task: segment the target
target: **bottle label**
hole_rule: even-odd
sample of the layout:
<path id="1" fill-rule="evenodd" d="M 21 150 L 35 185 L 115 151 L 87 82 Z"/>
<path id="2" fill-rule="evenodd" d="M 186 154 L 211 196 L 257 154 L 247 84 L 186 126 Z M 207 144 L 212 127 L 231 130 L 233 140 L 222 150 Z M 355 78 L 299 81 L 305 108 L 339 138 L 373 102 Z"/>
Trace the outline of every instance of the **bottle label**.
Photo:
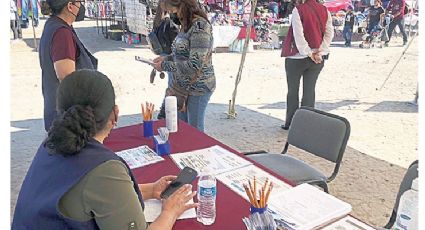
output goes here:
<path id="1" fill-rule="evenodd" d="M 399 230 L 407 230 L 408 228 L 409 222 L 411 219 L 410 217 L 404 214 L 401 214 L 399 219 L 397 219 L 396 225 L 396 229 Z"/>
<path id="2" fill-rule="evenodd" d="M 200 196 L 214 196 L 215 198 L 216 194 L 216 187 L 207 188 L 201 187 L 200 188 L 200 192 L 199 190 Z"/>

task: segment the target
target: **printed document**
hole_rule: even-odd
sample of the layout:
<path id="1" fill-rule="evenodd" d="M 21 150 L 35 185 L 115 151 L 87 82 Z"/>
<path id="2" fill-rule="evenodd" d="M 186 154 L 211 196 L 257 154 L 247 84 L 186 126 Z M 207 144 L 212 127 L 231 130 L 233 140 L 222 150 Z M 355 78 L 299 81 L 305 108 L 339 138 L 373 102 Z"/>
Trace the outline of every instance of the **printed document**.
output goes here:
<path id="1" fill-rule="evenodd" d="M 272 213 L 277 214 L 280 218 L 275 221 L 279 226 L 283 226 L 290 229 L 303 230 L 308 230 L 315 229 L 318 227 L 331 222 L 350 213 L 352 209 L 351 205 L 345 202 L 340 200 L 333 196 L 320 190 L 320 189 L 308 184 L 302 184 L 285 191 L 279 195 L 271 197 L 268 208 L 272 210 Z"/>
<path id="2" fill-rule="evenodd" d="M 374 230 L 376 229 L 372 227 L 350 216 L 347 216 L 323 228 L 323 230 Z"/>
<path id="3" fill-rule="evenodd" d="M 205 149 L 196 150 L 191 152 L 179 153 L 170 155 L 179 168 L 182 169 L 187 166 L 188 166 L 200 172 L 206 167 L 210 168 L 216 175 L 243 167 L 252 164 L 252 163 L 233 153 L 221 147 L 216 145 Z"/>
<path id="4" fill-rule="evenodd" d="M 150 223 L 154 221 L 160 214 L 162 210 L 162 203 L 160 200 L 154 199 L 150 199 L 144 201 L 145 206 L 144 213 L 146 221 Z M 192 208 L 187 210 L 178 217 L 177 219 L 183 219 L 196 218 L 196 213 L 195 208 Z M 193 203 L 193 199 L 188 202 L 188 203 L 192 204 Z"/>
<path id="5" fill-rule="evenodd" d="M 159 156 L 151 149 L 148 146 L 145 145 L 130 149 L 125 150 L 115 153 L 119 156 L 124 159 L 124 160 L 128 165 L 131 169 L 132 169 L 145 166 L 151 164 L 164 160 L 165 159 Z"/>
<path id="6" fill-rule="evenodd" d="M 217 176 L 217 179 L 239 195 L 248 201 L 250 201 L 244 189 L 243 184 L 248 184 L 248 180 L 253 181 L 254 175 L 256 179 L 257 189 L 263 186 L 268 177 L 269 182 L 273 182 L 273 188 L 270 194 L 269 200 L 274 196 L 280 194 L 284 191 L 288 189 L 292 188 L 292 186 L 282 181 L 275 177 L 258 167 L 254 165 L 248 165 L 250 166 L 243 167 L 236 170 L 231 171 L 223 173 Z M 256 195 L 259 196 L 259 194 Z"/>

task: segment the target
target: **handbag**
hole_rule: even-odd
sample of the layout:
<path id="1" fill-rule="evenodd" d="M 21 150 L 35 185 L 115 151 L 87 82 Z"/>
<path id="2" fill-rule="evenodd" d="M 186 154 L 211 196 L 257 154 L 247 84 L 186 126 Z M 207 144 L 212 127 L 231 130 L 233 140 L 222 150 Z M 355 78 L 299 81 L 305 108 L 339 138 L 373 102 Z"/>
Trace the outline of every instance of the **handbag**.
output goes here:
<path id="1" fill-rule="evenodd" d="M 147 39 L 149 46 L 152 52 L 153 52 L 157 55 L 160 55 L 163 51 L 161 44 L 158 38 L 155 29 L 148 34 Z"/>
<path id="2" fill-rule="evenodd" d="M 187 102 L 189 94 L 186 92 L 182 90 L 180 90 L 175 87 L 169 86 L 166 90 L 166 96 L 175 96 L 177 99 L 177 111 L 180 112 L 186 112 L 187 108 Z"/>

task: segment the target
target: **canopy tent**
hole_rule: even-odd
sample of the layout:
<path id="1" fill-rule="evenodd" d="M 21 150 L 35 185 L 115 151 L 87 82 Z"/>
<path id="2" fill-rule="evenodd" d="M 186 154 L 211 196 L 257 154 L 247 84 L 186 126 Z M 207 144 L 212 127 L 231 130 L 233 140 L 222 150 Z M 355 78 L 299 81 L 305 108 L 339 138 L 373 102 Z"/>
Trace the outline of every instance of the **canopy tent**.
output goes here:
<path id="1" fill-rule="evenodd" d="M 350 5 L 352 6 L 351 0 L 325 0 L 324 3 L 324 7 L 325 5 L 330 13 L 335 13 L 341 10 L 346 10 Z"/>

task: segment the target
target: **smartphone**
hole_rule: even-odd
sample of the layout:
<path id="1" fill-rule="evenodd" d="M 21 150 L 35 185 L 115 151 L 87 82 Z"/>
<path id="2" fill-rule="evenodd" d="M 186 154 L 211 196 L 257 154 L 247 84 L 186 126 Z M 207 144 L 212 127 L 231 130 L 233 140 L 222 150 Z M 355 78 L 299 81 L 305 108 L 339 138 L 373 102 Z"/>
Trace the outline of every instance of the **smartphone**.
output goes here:
<path id="1" fill-rule="evenodd" d="M 165 190 L 161 193 L 160 197 L 164 199 L 168 198 L 168 197 L 182 186 L 186 184 L 190 184 L 194 181 L 198 174 L 196 170 L 189 167 L 185 167 L 180 173 L 175 180 L 171 182 Z"/>

